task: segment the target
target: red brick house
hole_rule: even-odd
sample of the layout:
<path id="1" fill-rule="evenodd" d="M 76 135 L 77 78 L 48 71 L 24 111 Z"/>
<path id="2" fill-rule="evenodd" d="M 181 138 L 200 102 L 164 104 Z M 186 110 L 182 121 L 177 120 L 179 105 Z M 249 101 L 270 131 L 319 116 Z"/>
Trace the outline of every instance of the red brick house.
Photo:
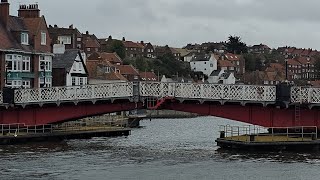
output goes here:
<path id="1" fill-rule="evenodd" d="M 129 81 L 139 81 L 140 77 L 139 71 L 134 67 L 131 65 L 116 65 L 115 68 L 116 68 L 116 72 L 118 72 L 122 75 Z"/>
<path id="2" fill-rule="evenodd" d="M 83 39 L 82 35 L 77 28 L 74 28 L 73 25 L 71 25 L 67 28 L 59 27 L 57 25 L 51 26 L 50 24 L 49 29 L 50 36 L 52 39 L 52 46 L 55 44 L 63 44 L 65 45 L 65 49 L 79 49 L 84 50 L 82 39 Z"/>
<path id="3" fill-rule="evenodd" d="M 89 56 L 93 53 L 95 52 L 99 52 L 100 50 L 100 44 L 98 38 L 93 34 L 89 34 L 88 30 L 87 32 L 86 30 L 86 34 L 82 34 L 83 38 L 83 49 L 85 53 L 86 53 L 88 57 Z"/>
<path id="4" fill-rule="evenodd" d="M 1 87 L 10 87 L 14 88 L 23 87 L 27 88 L 38 87 L 48 87 L 52 86 L 52 57 L 53 57 L 51 45 L 51 41 L 44 16 L 40 16 L 40 11 L 38 4 L 20 5 L 18 12 L 18 16 L 10 16 L 10 5 L 8 0 L 1 0 L 0 7 L 0 57 L 1 79 L 0 83 Z"/>
<path id="5" fill-rule="evenodd" d="M 125 41 L 124 37 L 123 40 L 123 44 L 125 48 L 126 52 L 126 57 L 128 58 L 132 58 L 143 57 L 144 53 L 144 49 L 145 49 L 144 45 L 140 43 L 136 43 L 131 41 Z"/>

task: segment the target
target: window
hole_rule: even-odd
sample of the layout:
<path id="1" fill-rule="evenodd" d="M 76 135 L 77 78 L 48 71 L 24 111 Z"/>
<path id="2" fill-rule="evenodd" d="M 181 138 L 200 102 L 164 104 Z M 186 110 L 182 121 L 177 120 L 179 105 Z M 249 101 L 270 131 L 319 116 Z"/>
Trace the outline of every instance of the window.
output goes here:
<path id="1" fill-rule="evenodd" d="M 78 71 L 82 72 L 80 71 L 82 71 L 81 62 L 78 62 L 77 64 L 78 68 L 77 66 Z"/>
<path id="2" fill-rule="evenodd" d="M 31 68 L 30 70 L 30 57 L 28 56 L 23 56 L 22 59 L 22 71 L 26 72 L 30 72 Z"/>
<path id="3" fill-rule="evenodd" d="M 79 85 L 83 85 L 84 83 L 83 82 L 83 78 L 79 78 L 80 82 L 79 80 Z"/>
<path id="4" fill-rule="evenodd" d="M 58 40 L 60 44 L 71 44 L 71 36 L 58 36 Z"/>
<path id="5" fill-rule="evenodd" d="M 90 52 L 91 50 L 91 48 L 87 48 L 87 51 Z"/>
<path id="6" fill-rule="evenodd" d="M 22 57 L 24 56 L 15 54 L 9 54 L 11 55 L 6 55 L 6 60 L 7 64 L 6 69 L 7 67 L 7 71 L 11 71 L 15 72 L 23 70 L 22 69 Z M 30 61 L 30 57 L 26 57 L 29 58 L 29 62 Z"/>
<path id="7" fill-rule="evenodd" d="M 29 40 L 28 33 L 21 33 L 21 44 L 25 45 L 29 45 Z"/>
<path id="8" fill-rule="evenodd" d="M 29 80 L 23 80 L 22 83 L 23 88 L 30 88 L 31 86 L 31 84 Z"/>
<path id="9" fill-rule="evenodd" d="M 72 86 L 75 86 L 76 84 L 76 78 L 74 77 L 72 77 Z"/>
<path id="10" fill-rule="evenodd" d="M 52 71 L 52 57 L 50 56 L 40 56 L 39 70 L 41 71 L 45 70 L 46 71 Z M 44 62 L 45 68 L 44 70 L 41 65 L 43 64 Z"/>
<path id="11" fill-rule="evenodd" d="M 77 40 L 79 42 L 83 41 L 82 40 L 82 39 L 78 37 Z"/>
<path id="12" fill-rule="evenodd" d="M 41 32 L 41 45 L 46 45 L 46 33 L 45 32 Z"/>

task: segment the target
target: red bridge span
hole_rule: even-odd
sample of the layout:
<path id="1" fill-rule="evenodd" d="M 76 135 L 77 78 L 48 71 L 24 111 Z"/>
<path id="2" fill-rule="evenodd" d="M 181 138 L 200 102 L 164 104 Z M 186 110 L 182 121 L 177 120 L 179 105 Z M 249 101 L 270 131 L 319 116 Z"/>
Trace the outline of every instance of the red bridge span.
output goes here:
<path id="1" fill-rule="evenodd" d="M 308 87 L 293 87 L 288 85 L 278 86 L 263 86 L 229 85 L 205 84 L 140 82 L 134 83 L 114 83 L 99 85 L 89 85 L 78 87 L 60 87 L 32 89 L 5 90 L 1 93 L 2 99 L 0 113 L 0 124 L 13 124 L 17 123 L 29 125 L 38 125 L 58 123 L 99 115 L 116 112 L 147 108 L 154 109 L 165 109 L 196 113 L 203 115 L 207 115 L 225 118 L 241 122 L 268 127 L 316 126 L 320 127 L 320 112 L 318 107 L 320 106 L 320 89 Z M 150 107 L 150 100 L 158 100 Z"/>

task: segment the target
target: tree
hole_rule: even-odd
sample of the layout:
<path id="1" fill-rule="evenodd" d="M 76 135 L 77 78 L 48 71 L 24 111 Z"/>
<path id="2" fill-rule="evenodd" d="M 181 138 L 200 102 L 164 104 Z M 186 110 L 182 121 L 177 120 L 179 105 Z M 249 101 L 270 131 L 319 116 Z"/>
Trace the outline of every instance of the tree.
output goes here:
<path id="1" fill-rule="evenodd" d="M 256 70 L 256 60 L 254 56 L 255 55 L 249 54 L 244 54 L 243 58 L 245 59 L 245 65 L 246 71 L 251 72 Z"/>
<path id="2" fill-rule="evenodd" d="M 243 53 L 247 53 L 248 51 L 247 45 L 243 42 L 241 40 L 240 36 L 231 36 L 231 35 L 228 37 L 228 41 L 226 45 L 226 48 L 228 52 L 233 53 L 239 54 Z"/>
<path id="3" fill-rule="evenodd" d="M 114 40 L 112 43 L 111 47 L 110 49 L 112 53 L 115 52 L 116 52 L 119 57 L 123 59 L 125 58 L 126 54 L 125 48 L 122 42 L 117 40 Z"/>

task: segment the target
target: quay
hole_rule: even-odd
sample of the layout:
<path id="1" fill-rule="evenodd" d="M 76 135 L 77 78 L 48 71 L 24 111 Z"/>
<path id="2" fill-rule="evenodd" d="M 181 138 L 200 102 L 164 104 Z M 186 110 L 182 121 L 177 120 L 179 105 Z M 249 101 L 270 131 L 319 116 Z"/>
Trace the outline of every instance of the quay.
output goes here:
<path id="1" fill-rule="evenodd" d="M 266 128 L 251 126 L 239 127 L 223 126 L 222 130 L 220 130 L 220 137 L 216 141 L 218 146 L 223 149 L 234 149 L 248 151 L 277 151 L 281 150 L 292 151 L 320 151 L 320 139 L 318 139 L 318 134 L 317 127 L 298 127 L 276 128 Z"/>
<path id="2" fill-rule="evenodd" d="M 0 145 L 10 145 L 32 143 L 36 142 L 40 142 L 61 141 L 71 139 L 89 139 L 95 137 L 110 137 L 129 136 L 132 131 L 128 128 L 116 127 L 104 126 L 68 126 L 62 127 L 51 125 L 32 126 L 28 126 L 21 124 L 17 124 L 13 125 L 9 125 L 7 126 L 1 125 L 0 138 Z"/>

